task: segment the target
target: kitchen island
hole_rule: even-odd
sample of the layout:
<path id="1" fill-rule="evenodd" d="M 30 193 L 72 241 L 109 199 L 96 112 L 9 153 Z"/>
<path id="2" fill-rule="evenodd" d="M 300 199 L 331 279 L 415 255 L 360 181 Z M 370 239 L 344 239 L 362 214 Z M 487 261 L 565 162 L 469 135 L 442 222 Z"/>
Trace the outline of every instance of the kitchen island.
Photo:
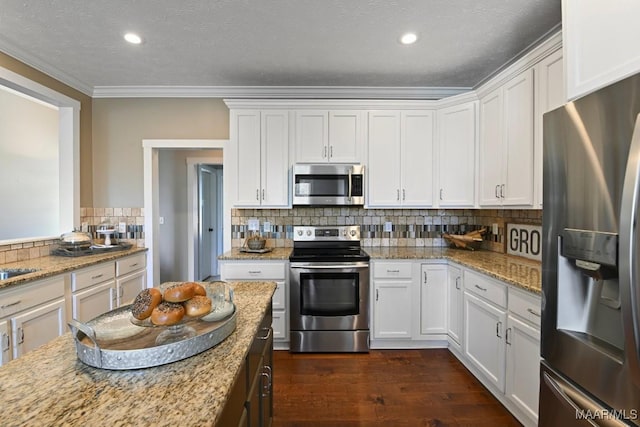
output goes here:
<path id="1" fill-rule="evenodd" d="M 0 426 L 40 426 L 67 425 L 71 426 L 174 425 L 196 426 L 215 425 L 222 415 L 234 385 L 245 380 L 246 359 L 264 316 L 270 315 L 271 299 L 275 289 L 274 282 L 232 282 L 237 310 L 237 328 L 226 340 L 209 350 L 184 360 L 152 368 L 123 371 L 111 371 L 89 367 L 77 359 L 73 335 L 68 333 L 0 368 L 0 394 L 4 411 L 0 411 Z"/>

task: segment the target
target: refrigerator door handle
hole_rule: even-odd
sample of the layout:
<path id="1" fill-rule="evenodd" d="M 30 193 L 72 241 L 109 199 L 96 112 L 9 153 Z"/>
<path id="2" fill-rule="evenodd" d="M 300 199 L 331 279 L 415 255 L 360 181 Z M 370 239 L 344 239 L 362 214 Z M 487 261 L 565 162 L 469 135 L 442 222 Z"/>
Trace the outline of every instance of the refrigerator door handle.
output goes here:
<path id="1" fill-rule="evenodd" d="M 579 414 L 589 414 L 594 416 L 590 418 L 585 417 L 581 420 L 595 427 L 624 426 L 625 424 L 612 417 L 599 417 L 595 414 L 601 414 L 603 409 L 592 402 L 587 398 L 576 391 L 564 386 L 556 381 L 545 371 L 542 376 L 544 381 L 549 388 L 560 402 L 573 411 L 575 411 L 576 419 L 578 419 Z M 602 422 L 602 424 L 595 423 L 595 418 Z"/>
<path id="2" fill-rule="evenodd" d="M 625 353 L 625 358 L 629 365 L 632 380 L 640 387 L 640 333 L 638 329 L 640 325 L 640 314 L 638 310 L 640 302 L 640 287 L 636 285 L 638 281 L 639 257 L 637 243 L 640 238 L 640 232 L 636 220 L 639 216 L 640 188 L 640 115 L 637 115 L 626 167 L 620 213 L 619 258 L 619 284 L 622 313 L 624 327 Z"/>

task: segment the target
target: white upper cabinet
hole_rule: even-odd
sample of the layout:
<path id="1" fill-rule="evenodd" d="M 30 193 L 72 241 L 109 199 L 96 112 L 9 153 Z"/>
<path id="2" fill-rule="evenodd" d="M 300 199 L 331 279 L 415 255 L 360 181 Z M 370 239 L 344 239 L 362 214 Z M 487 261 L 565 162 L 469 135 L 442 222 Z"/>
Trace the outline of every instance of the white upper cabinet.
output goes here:
<path id="1" fill-rule="evenodd" d="M 533 112 L 534 104 L 533 81 L 533 69 L 528 69 L 510 80 L 504 85 L 483 97 L 480 101 L 480 160 L 479 173 L 480 195 L 479 205 L 484 206 L 533 206 L 534 159 Z"/>
<path id="2" fill-rule="evenodd" d="M 244 207 L 287 207 L 289 202 L 288 192 L 289 146 L 289 140 L 288 111 L 276 110 L 232 110 L 230 134 L 233 149 L 235 150 L 232 161 L 237 171 L 234 195 L 234 205 Z"/>
<path id="3" fill-rule="evenodd" d="M 567 89 L 568 99 L 572 100 L 636 73 L 640 72 L 640 26 L 637 21 L 640 14 L 640 3 L 636 0 L 593 0 L 586 2 L 582 0 L 562 0 L 563 25 L 562 25 L 565 61 L 567 68 Z"/>
<path id="4" fill-rule="evenodd" d="M 562 106 L 566 103 L 564 80 L 564 68 L 562 50 L 559 49 L 541 60 L 535 67 L 535 92 L 536 96 L 534 126 L 535 150 L 534 166 L 535 186 L 535 201 L 534 206 L 538 208 L 542 208 L 543 198 L 543 123 L 543 115 L 547 112 Z"/>
<path id="5" fill-rule="evenodd" d="M 362 157 L 363 135 L 362 123 L 363 119 L 363 112 L 356 110 L 301 110 L 295 112 L 295 163 L 322 163 L 326 162 L 339 163 L 360 163 Z"/>
<path id="6" fill-rule="evenodd" d="M 477 101 L 474 101 L 438 110 L 438 191 L 436 196 L 439 207 L 473 207 L 475 203 L 475 170 L 477 111 Z"/>
<path id="7" fill-rule="evenodd" d="M 368 194 L 367 203 L 369 207 L 428 207 L 433 205 L 433 141 L 434 113 L 430 110 L 402 111 L 391 110 L 387 111 L 369 111 L 368 132 Z"/>

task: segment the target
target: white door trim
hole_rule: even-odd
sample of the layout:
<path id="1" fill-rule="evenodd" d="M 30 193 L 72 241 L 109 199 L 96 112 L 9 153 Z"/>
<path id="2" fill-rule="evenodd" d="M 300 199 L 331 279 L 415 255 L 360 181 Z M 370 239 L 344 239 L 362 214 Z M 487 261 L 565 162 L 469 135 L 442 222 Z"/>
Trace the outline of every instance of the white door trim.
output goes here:
<path id="1" fill-rule="evenodd" d="M 159 285 L 160 275 L 158 241 L 157 237 L 159 228 L 159 208 L 158 149 L 178 149 L 182 150 L 195 149 L 222 149 L 224 158 L 224 149 L 228 146 L 229 140 L 197 139 L 145 139 L 141 142 L 143 147 L 144 189 L 144 217 L 145 245 L 149 251 L 147 266 L 147 283 L 153 286 Z M 223 232 L 224 252 L 231 248 L 231 215 L 230 192 L 228 188 L 230 180 L 228 176 L 229 168 L 223 168 L 223 188 L 224 196 L 223 201 L 224 223 Z M 193 280 L 194 275 L 193 266 L 193 258 L 190 258 L 189 277 L 185 280 Z M 192 257 L 195 249 L 189 245 Z M 193 224 L 191 224 L 192 229 L 189 234 L 193 236 Z M 189 203 L 189 209 L 192 209 L 192 203 Z"/>
<path id="2" fill-rule="evenodd" d="M 187 215 L 190 219 L 188 223 L 188 231 L 189 240 L 188 251 L 188 280 L 191 281 L 195 280 L 196 271 L 195 267 L 195 263 L 197 251 L 198 239 L 198 230 L 196 226 L 198 219 L 199 212 L 197 187 L 196 183 L 198 178 L 195 166 L 201 164 L 223 165 L 219 158 L 188 157 L 186 160 L 187 166 L 187 196 L 188 200 L 187 207 Z M 225 224 L 225 234 L 228 227 Z M 226 220 L 226 210 L 225 212 L 225 222 Z M 226 205 L 223 204 L 223 210 Z"/>

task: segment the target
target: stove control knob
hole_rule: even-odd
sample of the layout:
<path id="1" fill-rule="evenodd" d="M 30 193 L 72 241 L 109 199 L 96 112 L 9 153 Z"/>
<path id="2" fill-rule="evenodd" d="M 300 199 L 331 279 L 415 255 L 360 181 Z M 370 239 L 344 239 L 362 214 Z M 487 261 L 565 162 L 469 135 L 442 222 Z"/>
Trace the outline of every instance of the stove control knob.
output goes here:
<path id="1" fill-rule="evenodd" d="M 302 230 L 298 230 L 297 232 L 298 236 L 302 236 L 303 235 L 303 231 Z"/>
<path id="2" fill-rule="evenodd" d="M 347 237 L 346 236 L 347 234 L 346 230 L 343 230 L 343 236 Z"/>
<path id="3" fill-rule="evenodd" d="M 352 230 L 351 229 L 350 234 L 352 237 L 356 236 L 357 233 L 356 230 Z"/>
<path id="4" fill-rule="evenodd" d="M 307 230 L 306 233 L 307 236 L 311 236 L 312 233 L 311 230 Z"/>

